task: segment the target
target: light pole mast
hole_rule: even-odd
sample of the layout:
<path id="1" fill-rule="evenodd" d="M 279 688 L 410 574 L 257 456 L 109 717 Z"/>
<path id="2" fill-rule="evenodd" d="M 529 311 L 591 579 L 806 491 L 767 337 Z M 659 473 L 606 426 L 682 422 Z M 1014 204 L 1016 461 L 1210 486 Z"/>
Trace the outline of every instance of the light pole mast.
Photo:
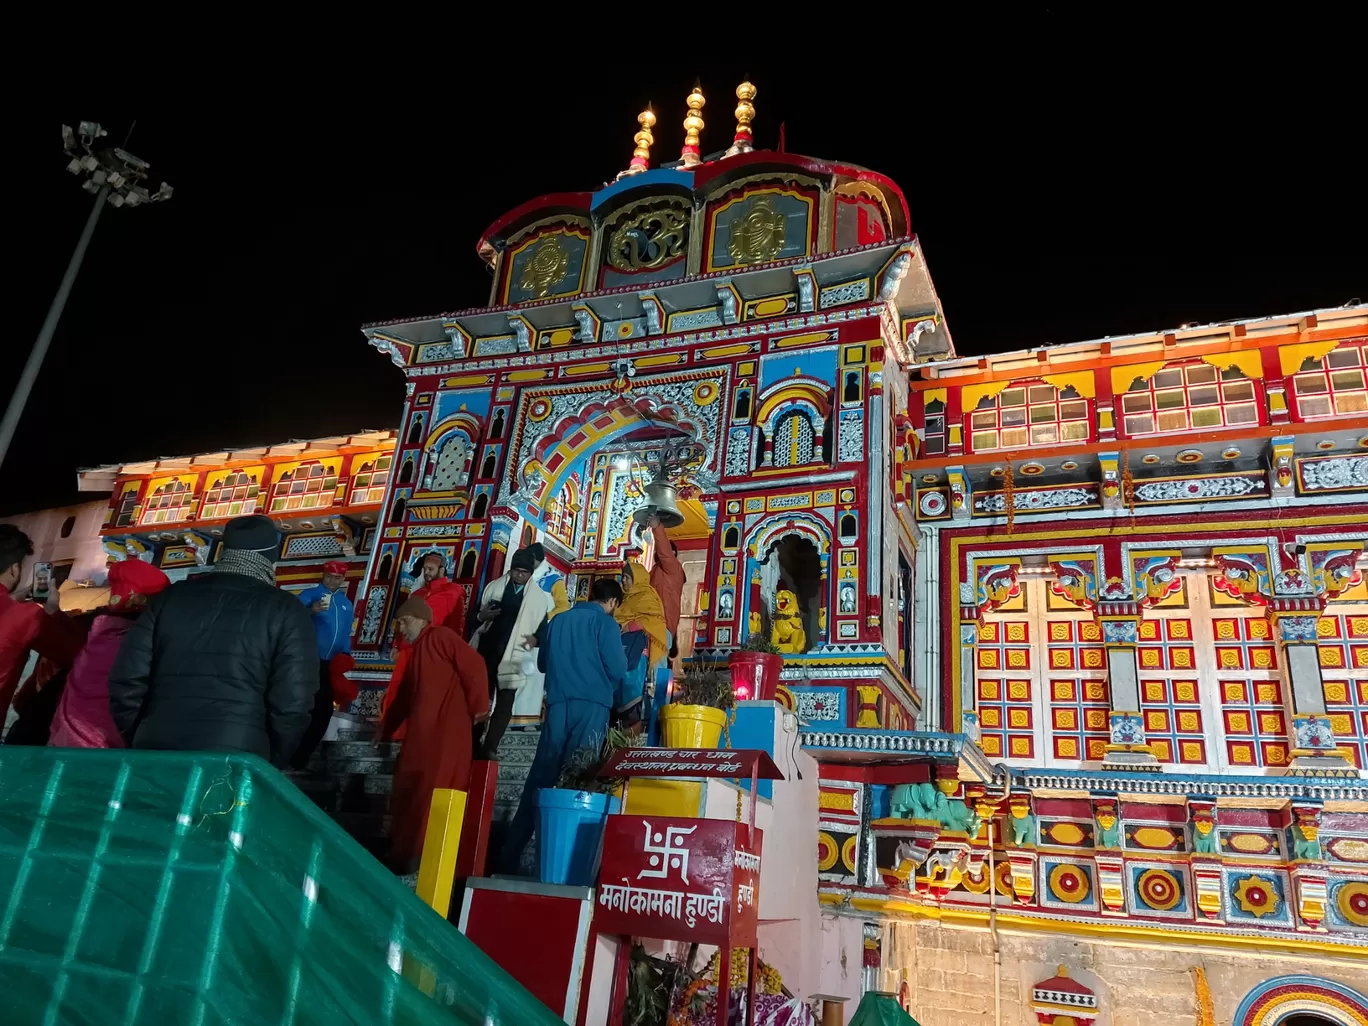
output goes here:
<path id="1" fill-rule="evenodd" d="M 118 147 L 95 151 L 92 147 L 97 139 L 108 134 L 95 122 L 81 122 L 77 134 L 68 126 L 62 125 L 64 149 L 72 157 L 67 168 L 73 174 L 87 176 L 82 188 L 95 195 L 95 201 L 54 299 L 0 423 L 0 466 L 4 461 L 32 387 L 38 375 L 105 203 L 116 207 L 133 206 L 170 199 L 173 188 L 163 182 L 156 193 L 151 195 L 142 184 L 151 165 Z"/>

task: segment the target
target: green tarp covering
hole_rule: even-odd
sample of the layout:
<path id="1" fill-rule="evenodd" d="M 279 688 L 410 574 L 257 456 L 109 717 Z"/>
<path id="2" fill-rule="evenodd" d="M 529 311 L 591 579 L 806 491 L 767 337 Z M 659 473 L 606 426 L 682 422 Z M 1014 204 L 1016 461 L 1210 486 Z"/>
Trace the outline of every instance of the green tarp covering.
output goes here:
<path id="1" fill-rule="evenodd" d="M 921 1026 L 918 1022 L 904 1010 L 893 995 L 871 991 L 864 994 L 854 1015 L 850 1020 L 848 1026 Z"/>
<path id="2" fill-rule="evenodd" d="M 9 1026 L 105 1026 L 373 1024 L 556 1024 L 560 1020 L 401 884 L 279 773 L 257 758 L 193 753 L 97 751 L 0 746 L 0 1021 Z"/>

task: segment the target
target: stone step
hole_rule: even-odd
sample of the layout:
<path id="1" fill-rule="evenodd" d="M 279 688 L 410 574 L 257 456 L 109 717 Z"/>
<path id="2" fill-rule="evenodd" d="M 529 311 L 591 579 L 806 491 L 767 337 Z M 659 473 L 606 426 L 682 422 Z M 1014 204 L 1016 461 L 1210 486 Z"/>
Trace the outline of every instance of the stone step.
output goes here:
<path id="1" fill-rule="evenodd" d="M 376 757 L 396 758 L 401 747 L 401 742 L 380 742 L 367 739 L 323 742 L 315 754 L 315 758 L 321 757 L 327 760 Z"/>

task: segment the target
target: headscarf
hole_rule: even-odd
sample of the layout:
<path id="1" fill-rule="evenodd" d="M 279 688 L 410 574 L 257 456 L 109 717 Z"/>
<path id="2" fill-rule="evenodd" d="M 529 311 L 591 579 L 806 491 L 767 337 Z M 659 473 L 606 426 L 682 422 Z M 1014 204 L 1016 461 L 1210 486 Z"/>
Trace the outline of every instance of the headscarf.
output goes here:
<path id="1" fill-rule="evenodd" d="M 639 563 L 632 561 L 626 565 L 631 575 L 631 584 L 613 616 L 618 624 L 624 626 L 634 622 L 640 625 L 647 635 L 649 643 L 649 666 L 653 667 L 666 656 L 668 649 L 668 630 L 660 597 L 650 584 L 648 571 Z"/>
<path id="2" fill-rule="evenodd" d="M 324 563 L 323 568 L 323 574 L 346 575 L 348 568 L 348 564 L 340 560 L 332 560 Z"/>

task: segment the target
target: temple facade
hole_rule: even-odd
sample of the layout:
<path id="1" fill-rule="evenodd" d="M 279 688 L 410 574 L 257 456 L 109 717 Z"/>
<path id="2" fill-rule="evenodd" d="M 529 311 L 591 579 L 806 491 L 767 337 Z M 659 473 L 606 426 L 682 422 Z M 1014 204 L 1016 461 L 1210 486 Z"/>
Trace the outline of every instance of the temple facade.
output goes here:
<path id="1" fill-rule="evenodd" d="M 654 115 L 643 113 L 630 165 L 603 188 L 533 198 L 492 223 L 476 246 L 493 279 L 488 306 L 368 325 L 363 334 L 408 383 L 397 434 L 276 455 L 274 449 L 100 470 L 100 487 L 113 487 L 105 544 L 114 556 L 150 553 L 164 567 L 212 562 L 214 525 L 254 503 L 285 531 L 283 562 L 355 555 L 358 677 L 388 679 L 393 616 L 423 556 L 436 551 L 471 599 L 501 573 L 509 550 L 537 539 L 575 597 L 652 544 L 632 516 L 661 483 L 678 495 L 676 539 L 688 565 L 686 657 L 716 663 L 782 618 L 785 654 L 776 712 L 818 767 L 815 805 L 800 811 L 817 842 L 802 864 L 815 885 L 801 943 L 761 939 L 762 953 L 797 994 L 857 998 L 864 989 L 893 990 L 923 1026 L 1185 1022 L 1272 1026 L 1294 1013 L 1337 1026 L 1368 1022 L 1368 559 L 1368 306 L 1359 305 L 973 357 L 957 356 L 903 192 L 885 176 L 851 164 L 753 148 L 754 87 L 742 86 L 730 146 L 704 152 L 701 91 L 690 94 L 683 152 L 652 168 Z M 504 741 L 531 759 L 535 720 Z M 518 780 L 506 777 L 499 798 L 516 802 Z"/>
<path id="2" fill-rule="evenodd" d="M 893 181 L 859 166 L 752 148 L 749 94 L 738 89 L 737 130 L 728 149 L 705 156 L 690 124 L 680 160 L 650 168 L 653 116 L 644 113 L 631 166 L 602 189 L 534 198 L 494 222 L 477 245 L 494 278 L 488 307 L 369 325 L 364 334 L 408 379 L 394 466 L 360 603 L 355 648 L 384 667 L 403 566 L 435 548 L 471 594 L 501 573 L 509 548 L 539 539 L 575 596 L 651 544 L 631 518 L 655 481 L 675 486 L 691 552 L 692 659 L 719 661 L 780 614 L 791 629 L 778 701 L 820 769 L 816 857 L 820 955 L 793 957 L 784 974 L 803 993 L 858 997 L 862 989 L 891 989 L 923 1024 L 1132 1022 L 1273 1023 L 1291 1009 L 1343 1026 L 1363 1022 L 1368 959 L 1368 563 L 1368 307 L 1355 306 L 970 358 L 957 357 L 904 196 Z"/>

